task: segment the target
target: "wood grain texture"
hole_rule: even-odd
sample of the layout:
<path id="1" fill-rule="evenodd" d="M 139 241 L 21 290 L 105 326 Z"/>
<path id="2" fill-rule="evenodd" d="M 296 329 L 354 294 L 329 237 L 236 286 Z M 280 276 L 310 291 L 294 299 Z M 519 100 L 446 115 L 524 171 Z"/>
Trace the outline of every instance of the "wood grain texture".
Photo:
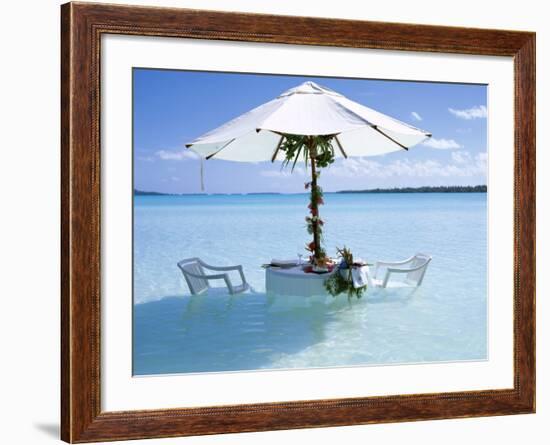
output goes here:
<path id="1" fill-rule="evenodd" d="M 70 3 L 61 7 L 61 85 L 61 172 L 61 332 L 61 419 L 61 437 L 68 442 L 83 442 L 329 426 L 527 413 L 535 411 L 535 34 L 526 32 L 476 29 L 280 16 L 115 5 Z M 101 412 L 100 377 L 100 137 L 100 37 L 104 33 L 276 43 L 508 56 L 515 57 L 515 233 L 514 256 L 514 389 L 503 390 L 275 403 L 214 407 L 122 412 Z"/>

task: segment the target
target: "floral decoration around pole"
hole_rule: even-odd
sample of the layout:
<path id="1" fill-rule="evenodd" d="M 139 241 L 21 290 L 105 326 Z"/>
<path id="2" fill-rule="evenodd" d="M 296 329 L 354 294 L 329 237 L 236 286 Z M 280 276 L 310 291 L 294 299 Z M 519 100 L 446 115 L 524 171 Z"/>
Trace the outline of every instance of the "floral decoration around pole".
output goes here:
<path id="1" fill-rule="evenodd" d="M 324 204 L 322 188 L 318 185 L 317 181 L 320 176 L 320 172 L 317 168 L 325 168 L 334 162 L 335 154 L 334 148 L 332 143 L 334 139 L 335 135 L 318 136 L 309 136 L 284 134 L 278 149 L 285 153 L 285 158 L 282 166 L 286 166 L 292 162 L 292 170 L 301 158 L 304 162 L 307 169 L 311 165 L 311 181 L 304 184 L 305 188 L 310 190 L 310 202 L 308 206 L 309 214 L 305 219 L 308 233 L 313 236 L 313 240 L 306 245 L 306 249 L 311 253 L 310 262 L 314 265 L 320 267 L 326 267 L 330 261 L 322 245 L 323 239 L 323 230 L 324 222 L 321 218 L 319 212 L 319 206 Z"/>

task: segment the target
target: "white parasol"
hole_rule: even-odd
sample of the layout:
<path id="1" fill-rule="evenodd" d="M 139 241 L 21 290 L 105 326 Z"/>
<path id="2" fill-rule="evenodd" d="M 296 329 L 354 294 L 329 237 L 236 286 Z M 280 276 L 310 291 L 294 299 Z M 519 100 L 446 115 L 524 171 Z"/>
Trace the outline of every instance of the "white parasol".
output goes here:
<path id="1" fill-rule="evenodd" d="M 376 111 L 351 100 L 336 92 L 309 81 L 283 93 L 276 98 L 238 117 L 190 142 L 186 146 L 207 159 L 213 158 L 241 162 L 275 161 L 279 155 L 278 148 L 285 134 L 313 136 L 336 135 L 335 139 L 338 149 L 335 153 L 335 157 L 364 156 L 371 156 L 409 148 L 428 138 L 431 134 Z"/>
<path id="2" fill-rule="evenodd" d="M 199 137 L 186 145 L 201 156 L 201 173 L 202 169 L 202 157 L 241 162 L 274 161 L 278 158 L 288 163 L 292 158 L 296 163 L 302 153 L 304 161 L 311 161 L 311 182 L 305 185 L 311 189 L 310 216 L 306 218 L 309 233 L 313 234 L 313 241 L 308 247 L 314 254 L 314 263 L 320 265 L 327 258 L 321 246 L 322 221 L 319 216 L 318 205 L 322 203 L 322 190 L 317 183 L 319 174 L 316 168 L 328 165 L 338 157 L 379 155 L 402 149 L 406 150 L 428 138 L 431 134 L 350 100 L 336 92 L 312 82 L 306 82 L 283 93 L 275 99 L 260 106 Z"/>

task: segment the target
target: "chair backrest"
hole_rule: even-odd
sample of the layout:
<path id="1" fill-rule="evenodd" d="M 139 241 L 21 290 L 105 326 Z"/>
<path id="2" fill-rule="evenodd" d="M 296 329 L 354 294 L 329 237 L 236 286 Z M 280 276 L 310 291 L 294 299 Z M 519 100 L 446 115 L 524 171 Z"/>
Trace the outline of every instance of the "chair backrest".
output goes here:
<path id="1" fill-rule="evenodd" d="M 193 295 L 197 295 L 205 291 L 209 288 L 208 282 L 206 279 L 198 277 L 194 275 L 205 275 L 204 270 L 202 267 L 198 258 L 190 258 L 180 261 L 178 264 L 178 266 L 182 272 L 190 290 Z"/>
<path id="2" fill-rule="evenodd" d="M 406 280 L 410 282 L 415 282 L 417 286 L 421 285 L 429 263 L 431 260 L 431 256 L 421 253 L 417 253 L 412 260 L 408 265 L 408 267 L 413 268 L 419 268 L 411 272 L 407 273 Z"/>

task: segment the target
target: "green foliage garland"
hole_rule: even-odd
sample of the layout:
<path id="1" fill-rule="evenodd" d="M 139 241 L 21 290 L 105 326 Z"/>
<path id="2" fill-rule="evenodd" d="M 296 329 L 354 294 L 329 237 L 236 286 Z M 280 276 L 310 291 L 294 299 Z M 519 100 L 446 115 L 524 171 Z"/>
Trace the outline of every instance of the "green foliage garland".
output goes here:
<path id="1" fill-rule="evenodd" d="M 309 145 L 311 140 L 316 153 L 315 157 L 316 163 L 319 168 L 325 168 L 334 162 L 335 158 L 334 148 L 332 144 L 334 137 L 333 135 L 321 136 L 309 136 L 285 134 L 281 144 L 279 150 L 285 153 L 285 158 L 282 166 L 286 166 L 292 162 L 292 172 L 301 155 L 307 168 L 308 163 L 311 158 L 310 149 Z"/>
<path id="2" fill-rule="evenodd" d="M 324 282 L 325 289 L 333 296 L 336 296 L 343 293 L 347 294 L 349 298 L 355 297 L 359 299 L 363 296 L 364 293 L 367 289 L 367 285 L 356 289 L 353 285 L 352 274 L 352 269 L 354 262 L 352 253 L 348 248 L 344 247 L 343 249 L 337 249 L 338 254 L 342 261 L 344 267 L 337 270 L 328 278 Z"/>

